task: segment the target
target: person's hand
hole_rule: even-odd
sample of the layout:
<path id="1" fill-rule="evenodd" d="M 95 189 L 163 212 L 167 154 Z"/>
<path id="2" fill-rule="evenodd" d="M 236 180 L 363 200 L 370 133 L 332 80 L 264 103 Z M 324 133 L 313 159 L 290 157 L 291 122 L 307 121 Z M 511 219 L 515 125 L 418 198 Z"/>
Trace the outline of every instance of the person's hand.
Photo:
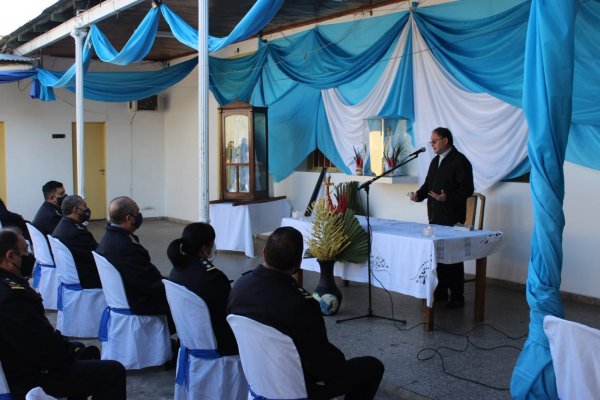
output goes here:
<path id="1" fill-rule="evenodd" d="M 447 197 L 443 189 L 442 189 L 440 194 L 438 194 L 432 191 L 428 192 L 428 195 L 434 199 L 440 202 L 445 202 L 447 198 Z"/>
<path id="2" fill-rule="evenodd" d="M 408 194 L 411 201 L 416 202 L 418 200 L 417 197 L 417 196 L 415 192 L 412 192 L 408 193 Z"/>

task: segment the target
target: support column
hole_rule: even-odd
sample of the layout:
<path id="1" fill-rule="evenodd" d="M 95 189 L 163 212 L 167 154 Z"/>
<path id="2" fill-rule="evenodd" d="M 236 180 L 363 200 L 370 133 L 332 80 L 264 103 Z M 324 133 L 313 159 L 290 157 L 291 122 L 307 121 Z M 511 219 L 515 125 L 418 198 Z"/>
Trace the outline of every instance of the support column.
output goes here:
<path id="1" fill-rule="evenodd" d="M 209 77 L 208 54 L 208 0 L 198 0 L 198 7 L 199 16 L 198 23 L 198 95 L 199 141 L 199 220 L 202 222 L 209 222 L 209 165 L 208 148 L 209 144 L 208 129 L 208 99 Z"/>
<path id="2" fill-rule="evenodd" d="M 76 87 L 76 132 L 77 146 L 76 150 L 77 168 L 76 174 L 77 194 L 85 199 L 84 164 L 84 130 L 83 87 L 84 70 L 83 67 L 83 47 L 84 39 L 87 33 L 84 29 L 75 29 L 71 32 L 71 36 L 75 39 Z"/>

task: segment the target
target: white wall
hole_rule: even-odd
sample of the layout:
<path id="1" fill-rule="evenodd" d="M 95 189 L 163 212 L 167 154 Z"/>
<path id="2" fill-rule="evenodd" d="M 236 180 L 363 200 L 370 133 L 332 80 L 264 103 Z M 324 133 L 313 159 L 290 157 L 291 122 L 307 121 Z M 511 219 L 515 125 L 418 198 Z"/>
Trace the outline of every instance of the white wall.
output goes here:
<path id="1" fill-rule="evenodd" d="M 50 179 L 63 182 L 68 193 L 73 193 L 73 187 L 71 127 L 75 119 L 74 95 L 63 89 L 56 90 L 57 101 L 43 102 L 29 98 L 29 79 L 18 83 L 0 85 L 0 121 L 5 121 L 7 163 L 7 202 L 10 209 L 21 214 L 27 219 L 32 219 L 43 200 L 41 186 Z M 146 216 L 165 216 L 164 125 L 162 112 L 139 112 L 135 114 L 128 111 L 127 103 L 107 103 L 84 101 L 85 121 L 90 122 L 106 122 L 107 186 L 107 202 L 114 197 L 121 195 L 133 196 Z M 73 60 L 45 59 L 45 66 L 60 70 L 71 65 Z M 65 139 L 51 139 L 52 134 L 65 134 Z M 157 66 L 143 65 L 138 69 L 149 69 Z M 103 66 L 94 69 L 108 69 Z"/>

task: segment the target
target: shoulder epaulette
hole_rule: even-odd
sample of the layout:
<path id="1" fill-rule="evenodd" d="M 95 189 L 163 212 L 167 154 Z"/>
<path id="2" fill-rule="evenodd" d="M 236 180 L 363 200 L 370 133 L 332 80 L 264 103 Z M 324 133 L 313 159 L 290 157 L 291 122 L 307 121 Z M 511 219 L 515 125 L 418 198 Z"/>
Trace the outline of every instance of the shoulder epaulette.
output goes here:
<path id="1" fill-rule="evenodd" d="M 314 299 L 312 295 L 302 287 L 300 286 L 297 287 L 297 288 L 301 295 L 306 299 Z"/>
<path id="2" fill-rule="evenodd" d="M 25 290 L 25 287 L 18 283 L 7 277 L 3 277 L 5 278 L 2 278 L 2 282 L 6 284 L 10 289 L 15 290 Z"/>

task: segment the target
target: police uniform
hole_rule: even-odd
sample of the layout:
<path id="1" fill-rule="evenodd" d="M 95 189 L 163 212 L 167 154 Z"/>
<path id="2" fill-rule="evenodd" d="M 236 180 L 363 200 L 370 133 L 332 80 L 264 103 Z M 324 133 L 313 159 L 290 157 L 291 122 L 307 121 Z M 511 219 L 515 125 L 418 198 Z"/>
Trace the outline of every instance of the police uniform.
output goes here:
<path id="1" fill-rule="evenodd" d="M 362 357 L 346 360 L 343 353 L 329 341 L 319 303 L 288 274 L 260 266 L 239 278 L 231 291 L 228 309 L 229 313 L 245 316 L 274 328 L 291 337 L 298 351 L 301 361 L 309 399 L 327 399 L 346 393 L 346 399 L 359 399 L 366 400 L 374 397 L 383 373 L 383 363 L 372 357 Z"/>
<path id="2" fill-rule="evenodd" d="M 119 272 L 123 280 L 126 296 L 132 312 L 138 315 L 157 315 L 164 314 L 170 316 L 170 312 L 167 301 L 161 273 L 152 263 L 148 251 L 140 244 L 137 236 L 129 233 L 126 229 L 109 224 L 103 237 L 97 248 L 97 252 L 105 257 Z"/>
<path id="3" fill-rule="evenodd" d="M 81 360 L 78 356 L 87 352 L 82 344 L 71 343 L 56 330 L 52 326 L 45 316 L 41 297 L 29 285 L 26 280 L 0 268 L 0 360 L 14 400 L 23 399 L 28 390 L 39 385 L 49 394 L 57 397 L 94 395 L 96 399 L 125 399 L 125 371 L 122 365 L 115 361 Z"/>
<path id="4" fill-rule="evenodd" d="M 62 217 L 62 211 L 60 207 L 49 202 L 45 201 L 41 206 L 37 212 L 32 222 L 35 227 L 42 232 L 44 236 L 50 235 L 54 230 L 60 221 Z"/>
<path id="5" fill-rule="evenodd" d="M 92 234 L 88 231 L 86 227 L 74 220 L 68 217 L 63 217 L 55 229 L 52 235 L 63 243 L 70 251 L 73 256 L 81 286 L 86 289 L 91 288 L 102 288 L 97 268 L 91 252 L 96 250 L 98 244 Z"/>
<path id="6" fill-rule="evenodd" d="M 3 228 L 12 227 L 17 227 L 27 241 L 32 242 L 26 225 L 26 222 L 21 215 L 9 211 L 0 198 L 0 222 Z M 21 274 L 28 277 L 31 276 L 35 261 L 34 255 L 30 254 L 22 258 L 21 269 Z"/>
<path id="7" fill-rule="evenodd" d="M 200 297 L 206 303 L 209 310 L 212 326 L 217 342 L 217 349 L 220 355 L 233 355 L 238 354 L 238 349 L 236 340 L 230 326 L 226 320 L 227 303 L 231 288 L 230 282 L 227 276 L 213 265 L 209 260 L 199 257 L 195 257 L 187 260 L 184 265 L 175 266 L 170 273 L 169 279 L 174 282 L 182 285 Z"/>

